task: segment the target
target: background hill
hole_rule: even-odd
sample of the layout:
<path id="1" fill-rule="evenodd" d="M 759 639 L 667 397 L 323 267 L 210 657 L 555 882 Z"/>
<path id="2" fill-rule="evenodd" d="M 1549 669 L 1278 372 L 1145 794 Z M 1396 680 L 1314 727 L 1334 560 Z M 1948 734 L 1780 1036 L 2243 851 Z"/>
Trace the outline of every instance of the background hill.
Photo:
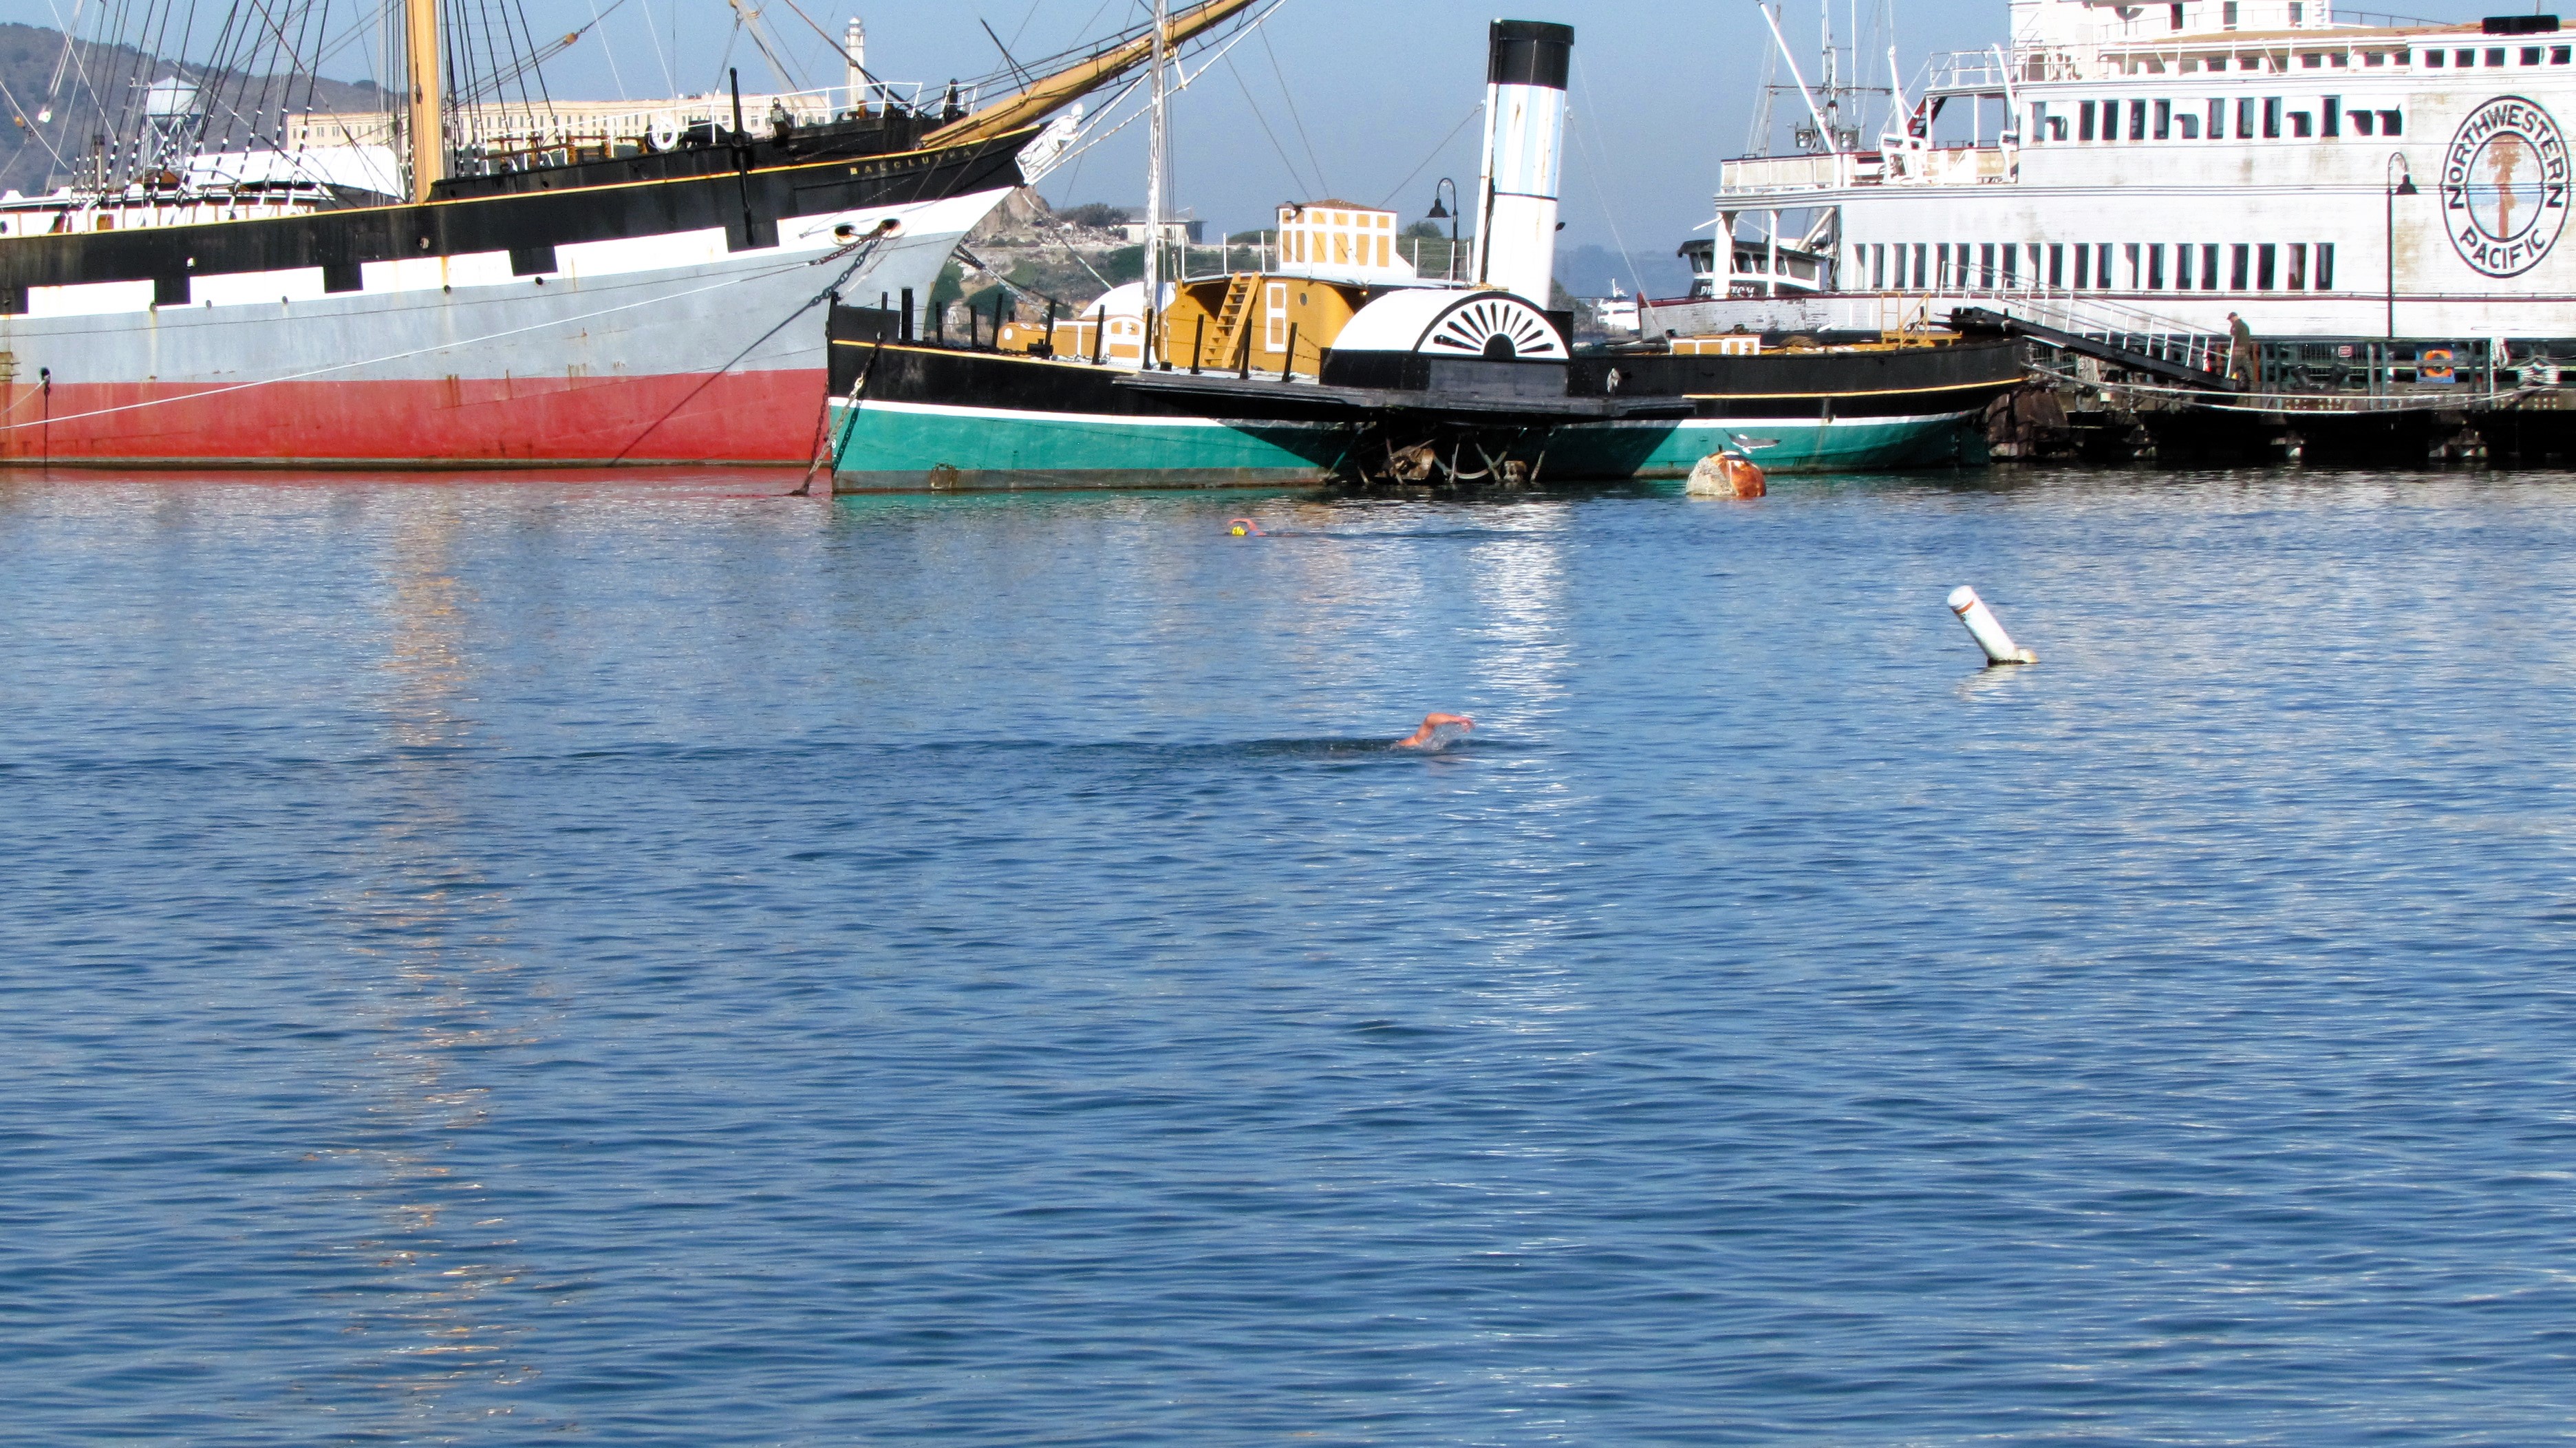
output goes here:
<path id="1" fill-rule="evenodd" d="M 273 133 L 281 113 L 289 110 L 374 111 L 384 108 L 383 95 L 372 82 L 315 81 L 309 90 L 303 78 L 245 76 L 236 72 L 209 73 L 198 67 L 175 64 L 129 47 L 84 46 L 77 67 L 63 65 L 65 38 L 60 31 L 19 24 L 0 24 L 0 161 L 0 186 L 35 194 L 71 172 L 92 150 L 93 138 L 121 122 L 130 129 L 141 104 L 141 88 L 174 73 L 212 88 L 237 114 L 221 113 L 211 132 L 223 149 L 241 149 L 251 129 Z M 50 104 L 51 121 L 38 121 Z"/>

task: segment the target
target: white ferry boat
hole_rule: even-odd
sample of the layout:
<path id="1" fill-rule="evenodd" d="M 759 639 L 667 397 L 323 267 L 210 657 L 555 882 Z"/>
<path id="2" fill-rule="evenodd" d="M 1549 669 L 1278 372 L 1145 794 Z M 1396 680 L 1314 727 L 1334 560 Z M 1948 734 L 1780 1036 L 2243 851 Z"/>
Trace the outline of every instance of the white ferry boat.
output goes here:
<path id="1" fill-rule="evenodd" d="M 2560 244 L 2568 207 L 2568 122 L 2576 122 L 2576 34 L 2560 34 L 2555 15 L 2516 15 L 2465 23 L 2346 21 L 2319 0 L 2187 0 L 2166 4 L 2012 0 L 2009 47 L 1936 57 L 1919 97 L 1897 96 L 1896 121 L 1869 151 L 1816 126 L 1816 153 L 1724 162 L 1714 231 L 1734 245 L 1697 244 L 1705 265 L 1692 297 L 1646 304 L 1645 336 L 1754 331 L 1871 332 L 1941 318 L 1958 305 L 2026 310 L 2041 297 L 2217 334 L 2235 311 L 2261 336 L 2576 338 L 2576 256 Z M 1766 241 L 1738 240 L 1739 223 L 1762 230 Z"/>

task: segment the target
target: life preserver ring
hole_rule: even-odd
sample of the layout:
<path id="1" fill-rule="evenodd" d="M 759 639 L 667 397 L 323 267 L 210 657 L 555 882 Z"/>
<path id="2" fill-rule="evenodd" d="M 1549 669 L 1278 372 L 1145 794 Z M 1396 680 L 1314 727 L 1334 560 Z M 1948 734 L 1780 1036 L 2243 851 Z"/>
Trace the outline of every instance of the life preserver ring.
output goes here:
<path id="1" fill-rule="evenodd" d="M 658 152 L 665 152 L 675 149 L 679 144 L 681 133 L 680 119 L 676 112 L 664 112 L 656 115 L 653 119 L 648 137 L 652 149 Z"/>

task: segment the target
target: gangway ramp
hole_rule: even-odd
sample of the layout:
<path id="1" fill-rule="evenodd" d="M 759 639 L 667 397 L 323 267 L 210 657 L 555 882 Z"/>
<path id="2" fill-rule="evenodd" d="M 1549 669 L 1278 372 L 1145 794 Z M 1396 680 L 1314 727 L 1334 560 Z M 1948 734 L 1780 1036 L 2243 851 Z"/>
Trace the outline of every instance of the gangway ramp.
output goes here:
<path id="1" fill-rule="evenodd" d="M 2097 300 L 2039 294 L 2026 301 L 1954 307 L 1950 324 L 1962 330 L 1985 330 L 2026 337 L 2050 346 L 2184 385 L 2219 391 L 2237 390 L 2227 374 L 2227 338 L 2199 332 L 2173 320 Z"/>

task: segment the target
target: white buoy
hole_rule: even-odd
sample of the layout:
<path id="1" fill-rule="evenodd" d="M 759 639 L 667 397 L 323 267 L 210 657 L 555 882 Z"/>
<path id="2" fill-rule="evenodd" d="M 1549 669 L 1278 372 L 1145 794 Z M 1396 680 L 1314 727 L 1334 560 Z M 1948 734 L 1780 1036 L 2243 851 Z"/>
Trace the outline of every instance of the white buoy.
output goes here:
<path id="1" fill-rule="evenodd" d="M 1948 604 L 1986 654 L 1991 664 L 2030 664 L 2038 662 L 2034 654 L 2017 646 L 1992 611 L 1970 586 L 1961 585 L 1948 596 Z"/>

